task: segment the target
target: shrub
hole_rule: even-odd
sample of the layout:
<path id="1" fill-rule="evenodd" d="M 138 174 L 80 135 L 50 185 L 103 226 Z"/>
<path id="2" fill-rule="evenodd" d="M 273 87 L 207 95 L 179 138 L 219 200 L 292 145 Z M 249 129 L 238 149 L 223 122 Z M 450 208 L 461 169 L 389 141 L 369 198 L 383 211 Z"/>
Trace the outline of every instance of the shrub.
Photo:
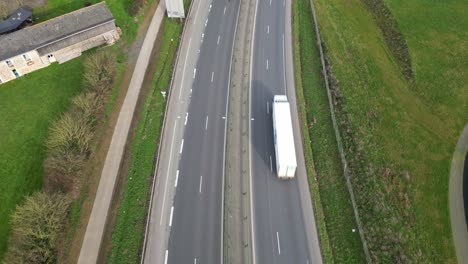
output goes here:
<path id="1" fill-rule="evenodd" d="M 47 148 L 50 150 L 59 149 L 64 152 L 75 152 L 84 155 L 88 155 L 90 150 L 90 145 L 93 135 L 92 128 L 85 118 L 77 114 L 71 113 L 65 113 L 63 116 L 52 124 L 50 135 L 46 143 Z"/>
<path id="2" fill-rule="evenodd" d="M 26 198 L 22 204 L 17 206 L 11 218 L 12 228 L 13 230 L 8 249 L 3 264 L 20 263 L 26 263 L 30 264 L 41 263 L 56 263 L 56 253 L 57 239 L 65 224 L 68 210 L 70 203 L 70 199 L 61 194 L 48 194 L 44 192 L 37 192 Z"/>
<path id="3" fill-rule="evenodd" d="M 98 96 L 105 96 L 111 89 L 116 76 L 117 68 L 117 62 L 116 57 L 114 53 L 107 49 L 96 53 L 91 55 L 85 60 L 84 64 L 85 68 L 85 72 L 84 77 L 87 88 L 95 91 Z"/>
<path id="4" fill-rule="evenodd" d="M 70 194 L 74 198 L 76 194 L 71 193 L 78 179 L 76 177 L 79 173 L 86 159 L 85 155 L 71 151 L 59 149 L 50 152 L 46 159 L 44 163 L 45 170 L 44 185 L 45 190 L 49 192 L 61 192 Z"/>
<path id="5" fill-rule="evenodd" d="M 77 96 L 72 99 L 72 108 L 71 112 L 77 115 L 82 117 L 87 123 L 91 125 L 95 125 L 97 118 L 98 114 L 102 111 L 103 103 L 104 100 L 100 97 L 94 92 L 85 92 Z"/>

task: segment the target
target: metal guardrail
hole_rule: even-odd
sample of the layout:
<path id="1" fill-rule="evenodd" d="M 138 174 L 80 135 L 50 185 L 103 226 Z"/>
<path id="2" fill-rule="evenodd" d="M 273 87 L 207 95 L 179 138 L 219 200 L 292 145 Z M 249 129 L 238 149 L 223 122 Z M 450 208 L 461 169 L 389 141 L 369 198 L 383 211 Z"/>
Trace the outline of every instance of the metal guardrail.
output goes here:
<path id="1" fill-rule="evenodd" d="M 354 214 L 358 228 L 359 233 L 367 263 L 372 263 L 366 240 L 364 234 L 355 199 L 354 191 L 351 182 L 348 170 L 348 164 L 344 153 L 342 141 L 339 131 L 336 119 L 331 92 L 328 79 L 323 50 L 321 39 L 314 7 L 313 0 L 310 0 L 311 9 L 314 22 L 315 31 L 317 40 L 317 45 L 319 49 L 320 58 L 322 67 L 322 72 L 324 75 L 325 84 L 327 92 L 329 106 L 336 140 L 343 168 L 344 178 L 345 176 L 347 188 L 350 195 L 351 200 Z"/>

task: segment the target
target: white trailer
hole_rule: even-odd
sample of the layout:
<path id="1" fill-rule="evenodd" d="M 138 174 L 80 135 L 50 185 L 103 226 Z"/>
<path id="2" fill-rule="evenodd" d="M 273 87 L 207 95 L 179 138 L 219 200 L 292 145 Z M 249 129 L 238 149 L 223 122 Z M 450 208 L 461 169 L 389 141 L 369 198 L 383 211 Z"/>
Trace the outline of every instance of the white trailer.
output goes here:
<path id="1" fill-rule="evenodd" d="M 275 95 L 273 101 L 273 122 L 274 138 L 276 161 L 277 174 L 279 179 L 289 179 L 294 177 L 297 165 L 295 150 L 293 133 L 291 117 L 290 106 L 285 95 Z"/>

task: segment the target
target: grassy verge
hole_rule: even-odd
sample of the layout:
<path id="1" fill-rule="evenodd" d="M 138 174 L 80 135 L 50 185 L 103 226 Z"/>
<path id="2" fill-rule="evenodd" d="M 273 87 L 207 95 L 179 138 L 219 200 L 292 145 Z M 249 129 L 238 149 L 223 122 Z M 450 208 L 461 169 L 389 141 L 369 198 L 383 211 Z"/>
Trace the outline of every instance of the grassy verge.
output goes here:
<path id="1" fill-rule="evenodd" d="M 174 59 L 179 44 L 183 23 L 165 18 L 161 30 L 163 30 L 159 57 L 153 77 L 153 81 L 140 111 L 140 119 L 132 146 L 130 166 L 124 188 L 123 196 L 117 214 L 117 218 L 112 237 L 112 248 L 107 259 L 107 263 L 137 263 L 142 246 L 146 220 L 150 190 L 150 184 L 154 166 L 155 156 L 157 152 L 166 103 L 160 91 L 167 91 L 171 79 Z"/>
<path id="2" fill-rule="evenodd" d="M 303 127 L 304 143 L 311 191 L 314 197 L 315 209 L 319 228 L 321 235 L 321 245 L 326 263 L 361 263 L 365 260 L 363 256 L 362 246 L 357 232 L 353 233 L 352 228 L 357 230 L 348 192 L 346 188 L 342 167 L 337 148 L 329 109 L 327 93 L 321 73 L 321 67 L 310 4 L 309 0 L 295 0 L 293 8 L 294 20 L 294 39 L 296 86 Z"/>
<path id="3" fill-rule="evenodd" d="M 81 78 L 83 70 L 82 63 L 83 58 L 79 58 L 61 65 L 55 64 L 11 82 L 0 85 L 0 100 L 2 104 L 0 111 L 1 120 L 0 133 L 0 190 L 0 219 L 8 219 L 11 212 L 24 196 L 30 194 L 34 191 L 41 189 L 43 169 L 42 162 L 45 156 L 45 151 L 43 143 L 48 133 L 48 128 L 51 121 L 68 108 L 70 98 L 79 93 L 82 89 Z M 4 221 L 0 227 L 0 260 L 6 249 L 8 236 L 11 227 L 8 221 Z"/>
<path id="4" fill-rule="evenodd" d="M 351 174 L 357 202 L 371 256 L 374 262 L 394 263 L 398 262 L 413 263 L 456 263 L 452 242 L 447 196 L 450 162 L 457 137 L 465 124 L 468 107 L 468 78 L 464 71 L 467 59 L 466 32 L 467 23 L 462 10 L 463 1 L 457 0 L 442 4 L 436 2 L 429 4 L 419 0 L 400 1 L 396 0 L 386 1 L 398 25 L 407 42 L 414 72 L 414 81 L 407 81 L 401 71 L 372 15 L 360 0 L 341 0 L 335 1 L 315 0 L 323 40 L 326 45 L 336 86 L 337 115 Z"/>

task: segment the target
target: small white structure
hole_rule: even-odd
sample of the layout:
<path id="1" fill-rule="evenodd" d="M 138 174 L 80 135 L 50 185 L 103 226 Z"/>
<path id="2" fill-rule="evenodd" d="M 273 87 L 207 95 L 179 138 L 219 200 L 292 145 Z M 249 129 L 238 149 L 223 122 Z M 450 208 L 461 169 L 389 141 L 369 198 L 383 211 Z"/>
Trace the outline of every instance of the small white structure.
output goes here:
<path id="1" fill-rule="evenodd" d="M 35 25 L 4 35 L 0 35 L 0 84 L 14 79 L 34 71 L 48 66 L 54 62 L 62 63 L 77 57 L 87 50 L 104 44 L 111 45 L 120 38 L 120 30 L 115 24 L 115 19 L 105 3 L 101 2 Z"/>
<path id="2" fill-rule="evenodd" d="M 279 179 L 287 179 L 294 178 L 297 165 L 294 141 L 293 131 L 291 117 L 290 106 L 285 95 L 275 95 L 273 101 L 273 121 L 274 139 L 277 174 Z"/>
<path id="3" fill-rule="evenodd" d="M 173 18 L 185 18 L 185 14 L 184 9 L 183 0 L 165 0 L 167 13 L 168 17 Z"/>

